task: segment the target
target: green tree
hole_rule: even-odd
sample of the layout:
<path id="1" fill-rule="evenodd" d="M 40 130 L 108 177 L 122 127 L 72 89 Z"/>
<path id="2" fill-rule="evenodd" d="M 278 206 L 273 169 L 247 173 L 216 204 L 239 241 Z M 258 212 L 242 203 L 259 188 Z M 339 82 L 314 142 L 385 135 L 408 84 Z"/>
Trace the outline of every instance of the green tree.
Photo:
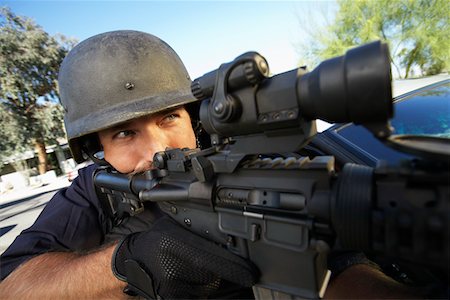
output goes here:
<path id="1" fill-rule="evenodd" d="M 380 39 L 388 43 L 391 51 L 391 61 L 400 77 L 407 78 L 412 74 L 414 69 L 419 70 L 424 75 L 431 75 L 450 70 L 450 29 L 449 20 L 450 2 L 446 0 L 369 0 L 365 1 L 343 0 L 338 2 L 339 8 L 334 21 L 323 30 L 314 32 L 311 38 L 316 42 L 308 51 L 308 55 L 315 57 L 315 61 L 318 61 L 343 54 L 348 49 L 365 43 Z"/>
<path id="2" fill-rule="evenodd" d="M 75 42 L 62 36 L 56 37 L 51 37 L 38 25 L 31 19 L 15 15 L 9 8 L 3 7 L 0 11 L 0 84 L 1 123 L 8 122 L 11 126 L 3 124 L 3 135 L 10 138 L 0 141 L 1 149 L 5 149 L 5 154 L 33 147 L 37 151 L 39 162 L 39 173 L 43 173 L 47 170 L 46 143 L 60 137 L 63 130 L 61 108 L 58 108 L 57 77 L 60 63 Z"/>
<path id="3" fill-rule="evenodd" d="M 22 153 L 32 149 L 27 145 L 22 142 L 25 138 L 25 131 L 16 129 L 20 128 L 20 123 L 15 114 L 8 110 L 6 106 L 3 102 L 0 106 L 0 162 L 4 161 L 8 158 L 18 153 Z"/>

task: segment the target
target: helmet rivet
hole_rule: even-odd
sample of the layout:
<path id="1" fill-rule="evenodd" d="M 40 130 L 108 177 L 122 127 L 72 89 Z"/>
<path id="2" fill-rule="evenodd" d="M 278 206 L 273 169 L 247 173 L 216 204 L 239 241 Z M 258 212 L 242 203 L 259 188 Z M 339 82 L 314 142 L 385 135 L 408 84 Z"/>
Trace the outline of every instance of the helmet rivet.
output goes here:
<path id="1" fill-rule="evenodd" d="M 130 90 L 134 89 L 135 85 L 133 83 L 129 82 L 128 81 L 125 85 L 125 88 L 128 90 Z"/>

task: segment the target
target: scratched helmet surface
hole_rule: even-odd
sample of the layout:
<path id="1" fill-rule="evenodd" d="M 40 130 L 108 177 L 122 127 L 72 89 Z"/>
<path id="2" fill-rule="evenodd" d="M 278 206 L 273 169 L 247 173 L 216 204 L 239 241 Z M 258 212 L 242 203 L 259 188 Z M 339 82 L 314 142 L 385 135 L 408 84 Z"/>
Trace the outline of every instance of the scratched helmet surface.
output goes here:
<path id="1" fill-rule="evenodd" d="M 60 100 L 65 110 L 65 115 L 64 119 L 69 145 L 75 160 L 80 163 L 84 160 L 83 153 L 82 137 L 130 120 L 166 109 L 195 101 L 190 90 L 191 81 L 184 65 L 175 51 L 167 44 L 156 36 L 138 31 L 123 30 L 109 32 L 97 35 L 81 42 L 71 50 L 61 64 L 58 81 L 59 85 Z"/>

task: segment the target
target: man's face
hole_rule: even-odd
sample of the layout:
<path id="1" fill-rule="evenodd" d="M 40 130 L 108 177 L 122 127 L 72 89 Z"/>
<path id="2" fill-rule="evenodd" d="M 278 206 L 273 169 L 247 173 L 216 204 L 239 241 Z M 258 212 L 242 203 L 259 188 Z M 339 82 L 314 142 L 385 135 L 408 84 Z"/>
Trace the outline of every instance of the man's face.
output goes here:
<path id="1" fill-rule="evenodd" d="M 138 173 L 152 168 L 152 163 L 153 157 L 156 152 L 163 151 L 167 148 L 196 148 L 196 140 L 189 115 L 183 107 L 176 108 L 136 119 L 99 132 L 99 138 L 104 150 L 105 160 L 121 173 Z"/>

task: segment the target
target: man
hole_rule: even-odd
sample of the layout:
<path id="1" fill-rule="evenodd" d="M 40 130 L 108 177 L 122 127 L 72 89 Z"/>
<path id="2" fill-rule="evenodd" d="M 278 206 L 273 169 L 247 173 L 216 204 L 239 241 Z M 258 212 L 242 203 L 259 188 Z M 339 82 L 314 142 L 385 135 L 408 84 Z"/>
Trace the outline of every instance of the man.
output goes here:
<path id="1" fill-rule="evenodd" d="M 180 298 L 232 297 L 251 298 L 251 287 L 258 279 L 258 272 L 252 264 L 212 243 L 194 235 L 165 218 L 157 206 L 148 204 L 143 213 L 119 221 L 111 219 L 105 212 L 92 183 L 92 174 L 97 165 L 92 165 L 82 170 L 70 187 L 59 191 L 47 205 L 33 226 L 23 232 L 1 257 L 1 274 L 3 281 L 0 286 L 1 298 L 60 298 L 121 298 L 138 293 L 147 297 Z M 134 31 L 114 31 L 94 36 L 78 44 L 68 55 L 62 63 L 59 76 L 59 89 L 65 112 L 65 123 L 70 147 L 76 161 L 81 162 L 88 157 L 100 164 L 108 164 L 121 173 L 138 173 L 151 168 L 154 154 L 167 148 L 196 148 L 195 120 L 188 112 L 194 99 L 191 95 L 189 76 L 177 54 L 164 42 L 152 35 Z M 397 298 L 405 295 L 403 287 L 370 266 L 365 259 L 351 259 L 338 264 L 343 272 L 334 279 L 327 291 L 328 297 L 378 297 L 387 295 Z M 354 284 L 355 275 L 359 284 Z"/>

